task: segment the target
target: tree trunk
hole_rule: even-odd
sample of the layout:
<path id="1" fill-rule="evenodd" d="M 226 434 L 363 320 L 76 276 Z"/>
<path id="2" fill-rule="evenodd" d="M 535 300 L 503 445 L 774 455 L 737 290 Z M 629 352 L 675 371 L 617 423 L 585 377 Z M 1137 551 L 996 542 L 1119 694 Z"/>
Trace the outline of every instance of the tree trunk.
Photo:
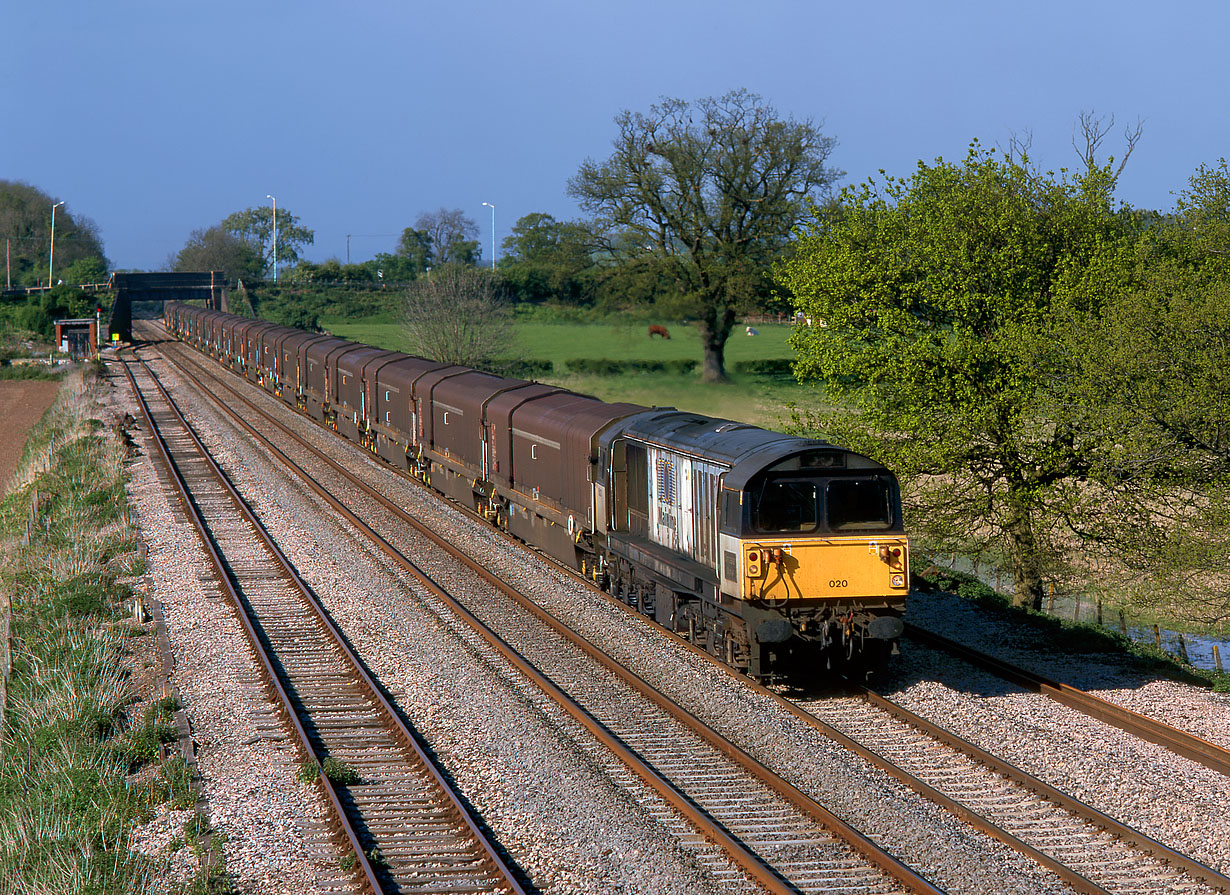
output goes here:
<path id="1" fill-rule="evenodd" d="M 724 368 L 724 342 L 714 344 L 705 338 L 703 345 L 704 349 L 702 376 L 702 381 L 710 383 L 723 383 L 728 381 Z"/>
<path id="2" fill-rule="evenodd" d="M 724 383 L 728 381 L 724 366 L 724 350 L 727 339 L 733 326 L 734 318 L 733 312 L 725 309 L 714 309 L 711 317 L 702 320 L 699 325 L 704 353 L 703 360 L 702 381 L 709 383 Z"/>
<path id="3" fill-rule="evenodd" d="M 1041 612 L 1043 600 L 1043 590 L 1036 539 L 1028 508 L 1023 497 L 1009 496 L 1012 506 L 1012 513 L 1007 529 L 1015 586 L 1012 605 L 1021 608 L 1027 607 Z"/>

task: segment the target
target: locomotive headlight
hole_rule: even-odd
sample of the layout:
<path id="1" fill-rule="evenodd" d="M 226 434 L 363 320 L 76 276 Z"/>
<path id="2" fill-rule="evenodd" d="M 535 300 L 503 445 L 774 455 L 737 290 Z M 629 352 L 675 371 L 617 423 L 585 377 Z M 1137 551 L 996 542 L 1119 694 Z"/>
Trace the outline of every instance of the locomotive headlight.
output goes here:
<path id="1" fill-rule="evenodd" d="M 904 574 L 893 574 L 890 579 L 891 586 L 895 588 L 901 588 L 905 586 L 905 578 Z"/>

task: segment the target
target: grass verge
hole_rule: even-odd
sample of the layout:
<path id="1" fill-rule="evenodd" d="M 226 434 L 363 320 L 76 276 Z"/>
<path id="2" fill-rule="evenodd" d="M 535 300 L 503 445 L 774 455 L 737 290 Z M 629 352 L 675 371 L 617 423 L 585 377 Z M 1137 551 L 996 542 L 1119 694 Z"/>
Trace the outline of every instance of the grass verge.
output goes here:
<path id="1" fill-rule="evenodd" d="M 0 741 L 0 890 L 28 893 L 123 893 L 217 891 L 226 878 L 217 867 L 184 884 L 168 878 L 166 859 L 140 855 L 131 849 L 133 830 L 176 792 L 169 764 L 160 769 L 159 744 L 174 737 L 168 723 L 173 706 L 157 701 L 135 719 L 127 715 L 135 702 L 125 658 L 135 630 L 124 618 L 133 593 L 122 581 L 136 566 L 136 541 L 127 506 L 124 447 L 97 420 L 100 367 L 91 364 L 68 375 L 56 402 L 29 437 L 13 490 L 0 504 L 0 612 L 8 612 L 11 662 Z"/>

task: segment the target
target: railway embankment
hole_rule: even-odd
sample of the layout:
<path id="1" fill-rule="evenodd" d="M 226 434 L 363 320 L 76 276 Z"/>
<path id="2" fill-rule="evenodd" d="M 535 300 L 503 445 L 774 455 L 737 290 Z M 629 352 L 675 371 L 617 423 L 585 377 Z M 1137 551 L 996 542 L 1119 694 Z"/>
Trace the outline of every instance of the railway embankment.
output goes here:
<path id="1" fill-rule="evenodd" d="M 106 893 L 174 891 L 170 853 L 146 857 L 133 849 L 135 828 L 158 815 L 180 810 L 181 881 L 204 880 L 219 870 L 198 859 L 208 853 L 209 832 L 190 810 L 195 801 L 184 763 L 166 748 L 177 739 L 173 702 L 157 690 L 158 659 L 152 625 L 134 613 L 134 586 L 144 569 L 125 493 L 129 451 L 108 401 L 110 386 L 99 367 L 88 364 L 69 373 L 62 382 L 28 383 L 18 404 L 35 422 L 15 440 L 25 446 L 0 507 L 0 587 L 7 624 L 3 632 L 6 687 L 0 748 L 0 891 L 87 891 Z M 19 422 L 6 416 L 6 445 Z M 40 394 L 50 388 L 54 396 L 38 409 Z"/>

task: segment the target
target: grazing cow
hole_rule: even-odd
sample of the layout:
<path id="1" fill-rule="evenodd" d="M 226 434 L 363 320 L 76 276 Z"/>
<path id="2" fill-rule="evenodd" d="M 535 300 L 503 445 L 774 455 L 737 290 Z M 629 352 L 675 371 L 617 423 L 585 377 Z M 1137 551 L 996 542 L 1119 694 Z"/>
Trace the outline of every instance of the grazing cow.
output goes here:
<path id="1" fill-rule="evenodd" d="M 746 334 L 749 336 L 755 336 L 759 334 L 757 329 L 747 325 L 746 330 Z"/>
<path id="2" fill-rule="evenodd" d="M 660 336 L 668 340 L 671 338 L 669 333 L 666 327 L 661 325 L 650 325 L 648 329 L 648 334 L 650 338 L 656 335 Z"/>

